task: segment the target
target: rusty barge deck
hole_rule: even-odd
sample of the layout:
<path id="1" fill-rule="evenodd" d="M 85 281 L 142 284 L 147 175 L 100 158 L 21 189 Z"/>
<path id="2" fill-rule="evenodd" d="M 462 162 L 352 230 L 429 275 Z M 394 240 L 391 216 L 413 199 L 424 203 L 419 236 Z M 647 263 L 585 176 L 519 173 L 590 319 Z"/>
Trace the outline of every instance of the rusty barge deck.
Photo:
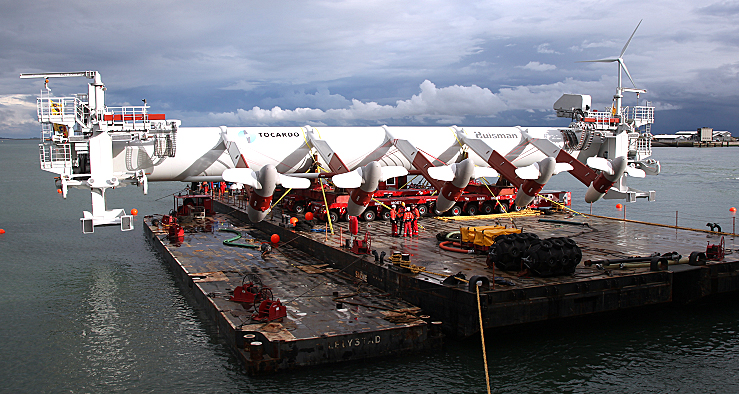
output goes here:
<path id="1" fill-rule="evenodd" d="M 371 249 L 389 256 L 394 251 L 410 254 L 413 263 L 427 272 L 410 272 L 369 255 L 360 256 L 353 254 L 344 245 L 348 228 L 347 222 L 334 223 L 335 234 L 297 232 L 285 227 L 280 214 L 274 213 L 273 218 L 254 225 L 265 232 L 279 234 L 283 241 L 377 288 L 403 299 L 419 308 L 433 319 L 442 322 L 445 333 L 454 336 L 470 336 L 479 331 L 476 289 L 465 282 L 445 283 L 445 277 L 462 272 L 467 279 L 477 275 L 489 278 L 491 286 L 481 288 L 481 306 L 485 328 L 496 328 L 563 318 L 618 311 L 647 306 L 694 302 L 719 294 L 733 292 L 739 289 L 739 263 L 731 254 L 721 261 L 709 261 L 704 266 L 670 265 L 666 270 L 652 271 L 649 265 L 620 267 L 616 265 L 600 268 L 579 263 L 573 275 L 544 278 L 519 276 L 517 272 L 494 270 L 487 267 L 485 255 L 453 253 L 439 248 L 436 233 L 458 230 L 462 226 L 481 226 L 493 224 L 490 219 L 474 219 L 461 222 L 422 218 L 420 235 L 416 238 L 396 238 L 391 236 L 390 224 L 384 221 L 360 222 L 360 235 L 368 231 L 372 234 Z M 516 226 L 541 237 L 571 237 L 583 251 L 583 261 L 622 258 L 675 252 L 687 257 L 692 251 L 706 251 L 707 241 L 712 244 L 720 242 L 716 234 L 707 239 L 707 233 L 594 217 L 578 217 L 570 220 L 577 222 L 587 222 L 589 226 L 571 225 L 539 221 L 540 217 L 520 217 L 515 219 Z M 245 214 L 236 205 L 216 202 L 217 208 L 236 217 L 245 218 Z M 494 285 L 494 277 L 507 281 L 508 285 Z M 549 219 L 569 220 L 562 214 L 545 217 Z M 501 225 L 511 222 L 499 219 Z"/>
<path id="2" fill-rule="evenodd" d="M 419 308 L 359 281 L 322 261 L 283 242 L 270 253 L 263 256 L 259 250 L 224 245 L 222 241 L 233 238 L 233 234 L 217 231 L 217 227 L 233 229 L 256 241 L 267 240 L 270 236 L 231 216 L 219 214 L 211 231 L 187 233 L 182 240 L 172 241 L 160 227 L 151 224 L 154 217 L 146 217 L 144 228 L 147 238 L 170 266 L 178 282 L 205 311 L 250 374 L 267 373 L 312 365 L 327 364 L 417 352 L 440 346 L 442 334 L 440 324 L 422 316 Z M 287 309 L 287 316 L 279 320 L 260 322 L 252 320 L 253 306 L 229 300 L 235 288 L 240 285 L 245 274 L 256 274 Z"/>

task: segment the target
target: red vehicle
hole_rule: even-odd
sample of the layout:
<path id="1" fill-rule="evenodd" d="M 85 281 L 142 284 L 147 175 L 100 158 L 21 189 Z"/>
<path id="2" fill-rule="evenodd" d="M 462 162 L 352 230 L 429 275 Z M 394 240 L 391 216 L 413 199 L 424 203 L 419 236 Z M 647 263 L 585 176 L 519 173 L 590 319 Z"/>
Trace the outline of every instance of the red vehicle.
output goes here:
<path id="1" fill-rule="evenodd" d="M 456 204 L 446 213 L 451 216 L 501 213 L 518 210 L 514 203 L 516 188 L 505 186 L 489 186 L 476 182 L 471 182 Z M 364 221 L 372 221 L 379 217 L 385 220 L 390 219 L 390 213 L 388 207 L 397 206 L 404 202 L 406 206 L 416 205 L 422 217 L 434 212 L 437 195 L 435 189 L 425 188 L 391 189 L 386 183 L 381 183 L 372 200 L 359 218 Z M 319 187 L 300 191 L 293 190 L 284 200 L 283 209 L 291 212 L 302 213 L 310 210 L 320 220 L 328 220 L 324 200 L 324 196 Z M 349 193 L 340 190 L 326 189 L 325 197 L 332 222 L 346 219 L 347 204 L 349 200 Z M 537 208 L 545 208 L 553 206 L 549 199 L 569 207 L 572 193 L 563 191 L 544 191 L 539 194 L 547 199 L 537 196 L 528 207 Z"/>

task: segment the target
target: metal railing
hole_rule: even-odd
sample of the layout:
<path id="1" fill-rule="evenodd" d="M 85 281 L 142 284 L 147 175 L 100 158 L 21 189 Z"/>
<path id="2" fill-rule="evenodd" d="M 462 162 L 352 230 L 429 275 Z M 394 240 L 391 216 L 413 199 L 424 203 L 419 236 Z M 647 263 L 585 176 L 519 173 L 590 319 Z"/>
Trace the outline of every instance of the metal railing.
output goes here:
<path id="1" fill-rule="evenodd" d="M 37 113 L 39 122 L 44 123 L 55 123 L 71 125 L 75 123 L 76 105 L 77 105 L 75 97 L 37 97 Z"/>
<path id="2" fill-rule="evenodd" d="M 106 107 L 106 112 L 104 116 L 105 122 L 109 128 L 111 128 L 123 131 L 130 131 L 137 130 L 141 131 L 150 129 L 150 121 L 146 106 L 127 106 L 123 107 Z"/>
<path id="3" fill-rule="evenodd" d="M 650 106 L 634 106 L 631 115 L 634 120 L 641 120 L 646 121 L 649 123 L 654 123 L 654 112 L 655 108 Z"/>
<path id="4" fill-rule="evenodd" d="M 49 144 L 43 143 L 39 145 L 40 163 L 41 169 L 46 170 L 70 168 L 72 167 L 71 147 L 69 143 L 61 144 Z"/>

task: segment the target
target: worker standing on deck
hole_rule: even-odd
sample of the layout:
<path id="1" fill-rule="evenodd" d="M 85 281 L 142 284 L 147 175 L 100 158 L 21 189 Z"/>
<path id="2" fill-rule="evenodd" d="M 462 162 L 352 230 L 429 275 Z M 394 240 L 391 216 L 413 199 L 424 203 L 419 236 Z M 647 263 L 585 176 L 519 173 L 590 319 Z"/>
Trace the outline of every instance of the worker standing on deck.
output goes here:
<path id="1" fill-rule="evenodd" d="M 420 217 L 420 213 L 417 207 L 418 206 L 414 204 L 413 206 L 412 204 L 412 215 L 413 213 L 412 226 L 413 236 L 418 236 L 418 220 Z"/>
<path id="2" fill-rule="evenodd" d="M 397 214 L 397 218 L 399 230 L 399 236 L 403 236 L 404 235 L 405 225 L 405 213 L 406 209 L 405 204 L 406 203 L 402 202 L 398 208 Z"/>
<path id="3" fill-rule="evenodd" d="M 392 236 L 397 238 L 398 234 L 398 227 L 396 209 L 397 209 L 395 205 L 393 205 L 390 210 L 390 219 L 392 227 Z"/>
<path id="4" fill-rule="evenodd" d="M 412 230 L 413 214 L 410 207 L 406 207 L 406 209 L 403 217 L 404 225 L 404 236 L 409 237 L 413 236 L 412 235 Z"/>
<path id="5" fill-rule="evenodd" d="M 220 183 L 220 191 L 219 196 L 223 196 L 225 193 L 226 187 L 226 183 L 227 182 L 223 181 L 221 182 Z"/>
<path id="6" fill-rule="evenodd" d="M 405 210 L 403 205 L 397 207 L 396 212 L 396 224 L 398 228 L 398 231 L 396 236 L 402 236 L 403 232 L 403 217 Z"/>

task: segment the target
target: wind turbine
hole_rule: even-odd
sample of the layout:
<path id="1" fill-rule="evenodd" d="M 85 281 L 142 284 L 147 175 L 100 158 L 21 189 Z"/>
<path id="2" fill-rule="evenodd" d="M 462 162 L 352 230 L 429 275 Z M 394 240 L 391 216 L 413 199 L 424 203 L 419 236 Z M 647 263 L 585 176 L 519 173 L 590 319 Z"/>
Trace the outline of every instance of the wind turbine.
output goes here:
<path id="1" fill-rule="evenodd" d="M 582 62 L 600 62 L 605 63 L 618 62 L 618 83 L 617 92 L 614 96 L 617 115 L 621 115 L 621 100 L 623 96 L 623 92 L 626 91 L 638 93 L 646 93 L 646 89 L 637 89 L 635 84 L 627 68 L 623 59 L 623 56 L 627 48 L 643 20 L 643 18 L 637 25 L 634 31 L 624 46 L 620 54 L 617 58 L 611 58 L 595 60 L 579 61 Z M 622 69 L 625 71 L 634 88 L 624 88 L 622 85 Z"/>

